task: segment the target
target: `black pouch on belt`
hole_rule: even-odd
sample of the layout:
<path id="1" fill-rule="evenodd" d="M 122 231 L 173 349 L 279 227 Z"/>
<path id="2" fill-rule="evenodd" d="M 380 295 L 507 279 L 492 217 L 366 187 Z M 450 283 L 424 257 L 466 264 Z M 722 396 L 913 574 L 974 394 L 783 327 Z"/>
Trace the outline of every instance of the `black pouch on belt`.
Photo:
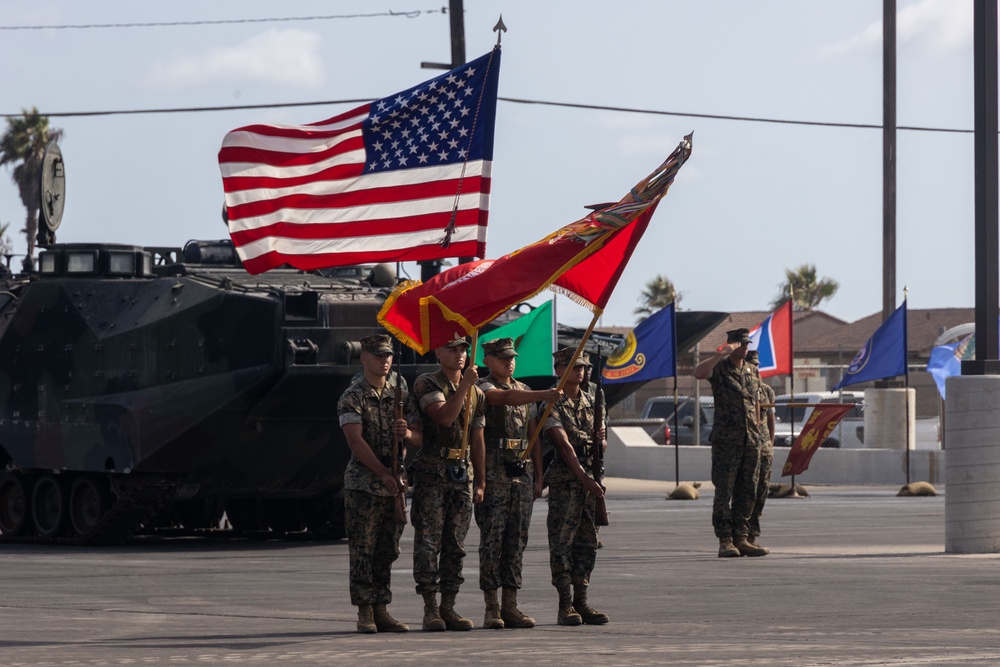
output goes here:
<path id="1" fill-rule="evenodd" d="M 526 474 L 526 465 L 524 461 L 520 460 L 516 460 L 512 461 L 504 461 L 504 465 L 507 476 L 511 478 L 525 476 Z"/>
<path id="2" fill-rule="evenodd" d="M 464 462 L 457 463 L 449 463 L 445 469 L 446 478 L 451 482 L 456 483 L 463 483 L 468 481 L 468 474 L 467 467 Z"/>

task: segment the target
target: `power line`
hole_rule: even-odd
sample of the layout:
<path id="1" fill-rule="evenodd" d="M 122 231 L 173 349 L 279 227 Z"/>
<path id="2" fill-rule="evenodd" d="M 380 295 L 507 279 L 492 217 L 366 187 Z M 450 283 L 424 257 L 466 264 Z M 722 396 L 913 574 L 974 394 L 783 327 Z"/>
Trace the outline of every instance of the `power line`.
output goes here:
<path id="1" fill-rule="evenodd" d="M 0 30 L 10 31 L 27 30 L 107 29 L 118 28 L 178 27 L 183 26 L 220 25 L 286 22 L 391 17 L 416 18 L 422 14 L 441 13 L 446 13 L 445 8 L 438 10 L 416 10 L 405 12 L 396 12 L 392 11 L 362 14 L 328 15 L 322 16 L 278 17 L 251 19 L 234 19 L 187 21 L 86 24 L 0 26 Z"/>
<path id="2" fill-rule="evenodd" d="M 731 120 L 749 122 L 770 123 L 813 126 L 851 128 L 856 129 L 882 129 L 882 125 L 876 124 L 847 123 L 782 119 L 711 114 L 705 114 L 642 109 L 596 105 L 591 105 L 497 97 L 501 100 L 514 103 L 553 106 L 594 110 L 601 110 L 645 114 L 700 118 L 719 120 Z M 910 126 L 897 126 L 897 130 L 961 133 L 972 133 L 972 130 Z"/>
<path id="3" fill-rule="evenodd" d="M 67 112 L 45 113 L 39 112 L 39 115 L 51 118 L 66 117 L 82 117 L 153 114 L 190 113 L 242 110 L 314 106 L 348 104 L 360 104 L 370 102 L 373 98 L 325 101 L 280 103 L 202 107 L 162 108 L 122 110 Z M 19 117 L 23 114 L 1 114 L 5 118 Z"/>
<path id="4" fill-rule="evenodd" d="M 698 118 L 718 120 L 856 129 L 883 129 L 881 124 L 872 124 L 813 121 L 684 112 L 572 103 L 504 97 L 496 98 L 505 102 L 589 110 L 612 111 L 616 112 Z M 53 118 L 151 114 L 190 113 L 277 108 L 353 104 L 363 104 L 375 98 L 319 101 L 202 107 L 163 108 L 145 109 L 42 113 L 40 115 Z M 973 133 L 973 130 L 914 126 L 897 126 L 897 130 L 931 132 L 958 133 Z M 1 114 L 6 118 L 18 117 L 23 114 Z"/>

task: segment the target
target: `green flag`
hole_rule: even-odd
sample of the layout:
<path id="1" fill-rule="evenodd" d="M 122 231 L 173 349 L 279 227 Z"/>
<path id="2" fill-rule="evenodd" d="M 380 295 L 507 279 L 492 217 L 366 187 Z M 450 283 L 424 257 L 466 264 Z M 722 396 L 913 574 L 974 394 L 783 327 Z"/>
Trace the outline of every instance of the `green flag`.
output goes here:
<path id="1" fill-rule="evenodd" d="M 480 335 L 476 353 L 475 363 L 480 366 L 484 365 L 484 356 L 481 344 L 501 338 L 512 338 L 518 355 L 514 373 L 515 378 L 553 375 L 552 357 L 553 347 L 553 335 L 552 300 L 535 308 L 529 313 L 512 322 Z"/>

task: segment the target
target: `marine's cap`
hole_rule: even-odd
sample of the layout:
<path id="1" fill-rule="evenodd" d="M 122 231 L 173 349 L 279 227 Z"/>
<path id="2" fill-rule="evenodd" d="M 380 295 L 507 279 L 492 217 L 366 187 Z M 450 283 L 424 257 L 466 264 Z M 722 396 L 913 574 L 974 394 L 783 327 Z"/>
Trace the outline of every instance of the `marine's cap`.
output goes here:
<path id="1" fill-rule="evenodd" d="M 378 334 L 365 337 L 360 340 L 362 350 L 371 354 L 376 355 L 392 354 L 393 352 L 390 336 L 383 334 Z"/>
<path id="2" fill-rule="evenodd" d="M 748 362 L 755 365 L 759 365 L 758 350 L 748 350 L 745 359 Z"/>
<path id="3" fill-rule="evenodd" d="M 512 338 L 501 338 L 483 343 L 484 355 L 490 355 L 502 359 L 506 359 L 518 356 L 514 348 L 514 342 Z"/>
<path id="4" fill-rule="evenodd" d="M 455 348 L 460 346 L 464 346 L 468 349 L 471 345 L 468 339 L 456 332 L 451 340 L 443 345 L 442 347 Z"/>
<path id="5" fill-rule="evenodd" d="M 567 366 L 571 360 L 575 352 L 575 348 L 567 347 L 553 353 L 553 360 L 554 366 Z M 577 360 L 575 366 L 590 366 L 592 365 L 585 353 L 582 353 Z"/>
<path id="6" fill-rule="evenodd" d="M 735 342 L 740 343 L 750 343 L 749 333 L 749 329 L 745 328 L 739 328 L 737 329 L 727 331 L 727 344 Z"/>

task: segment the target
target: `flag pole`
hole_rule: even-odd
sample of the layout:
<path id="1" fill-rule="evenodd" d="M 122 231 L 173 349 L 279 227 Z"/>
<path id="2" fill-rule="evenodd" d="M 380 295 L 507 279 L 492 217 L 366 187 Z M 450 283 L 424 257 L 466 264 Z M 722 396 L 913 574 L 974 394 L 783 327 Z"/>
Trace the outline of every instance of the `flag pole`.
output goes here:
<path id="1" fill-rule="evenodd" d="M 678 419 L 679 410 L 678 399 L 678 389 L 677 374 L 675 370 L 673 377 L 673 403 L 675 408 L 674 413 L 674 439 L 675 461 L 675 487 L 679 485 L 679 442 Z M 695 404 L 695 410 L 700 410 L 700 404 Z"/>
<path id="2" fill-rule="evenodd" d="M 603 313 L 603 309 L 596 309 L 591 322 L 583 336 L 564 372 L 560 378 L 556 388 L 559 390 L 563 389 L 568 379 L 568 371 L 575 367 L 576 362 L 580 356 L 599 319 Z M 528 445 L 520 455 L 520 460 L 526 460 L 543 429 L 544 424 L 551 413 L 553 407 L 553 403 L 548 403 L 543 413 L 540 417 Z"/>
<path id="3" fill-rule="evenodd" d="M 472 400 L 475 390 L 475 385 L 472 385 L 466 394 L 464 407 L 465 417 L 464 421 L 462 445 L 462 454 L 461 458 L 465 461 L 468 451 L 471 421 L 471 411 Z M 478 341 L 478 329 L 473 331 L 471 345 L 470 349 L 473 355 L 469 359 L 469 364 L 475 366 L 475 352 Z"/>
<path id="4" fill-rule="evenodd" d="M 910 429 L 909 412 L 909 375 L 907 366 L 905 376 L 904 390 L 905 400 L 904 404 L 905 408 L 906 434 L 906 440 L 905 444 L 906 450 L 906 485 L 911 483 L 910 437 L 911 435 Z"/>
<path id="5" fill-rule="evenodd" d="M 905 408 L 906 438 L 905 444 L 906 452 L 906 484 L 911 484 L 910 426 L 909 415 L 909 381 L 908 362 L 907 323 L 904 318 L 903 337 L 904 335 L 904 393 L 905 399 L 904 404 Z M 908 287 L 904 285 L 903 291 L 904 295 L 904 308 L 907 302 Z"/>
<path id="6" fill-rule="evenodd" d="M 790 401 L 794 403 L 794 391 L 795 387 L 794 370 L 794 309 L 795 305 L 794 298 L 794 285 L 789 280 L 789 299 L 791 303 L 790 323 L 789 324 L 791 353 L 792 355 L 790 373 Z M 790 447 L 794 445 L 795 439 L 795 415 L 794 408 L 790 408 L 791 426 L 792 441 Z M 797 498 L 805 497 L 797 493 L 794 473 L 791 477 L 791 493 L 786 497 Z"/>

